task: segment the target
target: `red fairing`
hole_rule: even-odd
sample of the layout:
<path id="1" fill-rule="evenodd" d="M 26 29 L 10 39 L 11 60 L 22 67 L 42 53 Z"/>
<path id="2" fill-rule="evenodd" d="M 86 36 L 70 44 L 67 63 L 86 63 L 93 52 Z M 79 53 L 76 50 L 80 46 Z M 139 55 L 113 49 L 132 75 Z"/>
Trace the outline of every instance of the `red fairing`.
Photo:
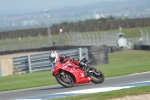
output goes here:
<path id="1" fill-rule="evenodd" d="M 79 66 L 80 65 L 80 61 L 78 59 L 72 58 L 70 61 Z"/>
<path id="2" fill-rule="evenodd" d="M 75 84 L 78 84 L 87 83 L 91 82 L 92 78 L 88 77 L 85 76 L 84 71 L 80 69 L 80 67 L 76 65 L 72 62 L 69 60 L 67 62 L 63 64 L 60 62 L 58 62 L 57 66 L 55 66 L 53 74 L 53 76 L 57 75 L 58 72 L 59 74 L 59 70 L 64 70 L 68 72 L 74 76 L 76 81 Z"/>
<path id="3" fill-rule="evenodd" d="M 61 68 L 62 64 L 59 62 L 54 66 L 54 70 L 52 74 L 54 75 L 52 76 L 56 76 L 57 73 L 58 75 L 58 73 Z"/>

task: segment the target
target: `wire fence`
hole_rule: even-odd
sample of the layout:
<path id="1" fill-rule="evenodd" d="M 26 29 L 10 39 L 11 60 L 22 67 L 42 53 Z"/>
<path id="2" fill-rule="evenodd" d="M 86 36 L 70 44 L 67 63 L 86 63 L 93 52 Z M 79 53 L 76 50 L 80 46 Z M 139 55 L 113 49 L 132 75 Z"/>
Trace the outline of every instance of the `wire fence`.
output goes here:
<path id="1" fill-rule="evenodd" d="M 8 38 L 4 40 L 0 40 L 0 51 L 6 51 L 26 49 L 32 49 L 44 47 L 59 46 L 70 46 L 68 45 L 74 46 L 78 46 L 95 45 L 99 45 L 106 44 L 108 46 L 118 46 L 118 33 L 98 32 L 88 32 L 84 33 L 78 32 L 69 32 L 71 33 L 67 33 L 56 35 L 43 36 L 39 35 L 39 37 L 34 37 L 22 38 L 18 37 L 18 39 L 14 39 L 12 40 L 8 39 Z M 145 45 L 149 45 L 150 43 L 150 38 L 149 40 L 150 34 L 150 32 L 146 30 L 142 30 L 140 29 L 141 36 L 139 37 L 130 38 L 126 38 L 127 40 L 127 44 L 132 48 L 136 43 Z M 49 40 L 50 39 L 52 40 Z"/>

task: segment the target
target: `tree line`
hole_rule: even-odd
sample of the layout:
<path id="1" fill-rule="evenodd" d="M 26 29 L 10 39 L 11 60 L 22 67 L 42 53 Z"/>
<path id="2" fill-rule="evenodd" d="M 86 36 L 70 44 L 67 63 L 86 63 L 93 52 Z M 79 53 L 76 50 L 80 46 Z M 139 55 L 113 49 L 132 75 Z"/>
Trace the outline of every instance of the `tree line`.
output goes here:
<path id="1" fill-rule="evenodd" d="M 74 22 L 70 22 L 64 21 L 66 22 L 62 22 L 59 24 L 54 24 L 51 26 L 58 26 L 61 25 L 59 26 L 64 25 L 68 25 L 75 24 L 88 23 L 101 22 L 113 21 L 118 20 L 122 20 L 123 18 L 118 17 L 118 18 L 111 15 L 108 17 L 103 17 L 96 19 L 89 19 L 81 20 Z M 127 18 L 126 17 L 126 19 L 127 19 Z"/>

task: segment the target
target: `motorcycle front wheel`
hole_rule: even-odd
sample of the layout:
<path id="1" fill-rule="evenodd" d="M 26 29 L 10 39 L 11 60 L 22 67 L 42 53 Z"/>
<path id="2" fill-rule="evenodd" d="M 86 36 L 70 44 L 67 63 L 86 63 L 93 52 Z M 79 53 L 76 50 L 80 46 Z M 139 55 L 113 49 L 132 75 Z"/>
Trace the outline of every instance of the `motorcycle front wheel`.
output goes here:
<path id="1" fill-rule="evenodd" d="M 91 67 L 89 67 L 89 70 L 94 70 L 96 72 L 94 73 L 89 73 L 92 75 L 90 75 L 92 79 L 92 82 L 96 84 L 101 83 L 104 81 L 104 75 L 101 71 L 96 69 L 97 68 Z"/>
<path id="2" fill-rule="evenodd" d="M 58 83 L 62 85 L 64 87 L 69 88 L 74 86 L 74 81 L 72 77 L 70 75 L 66 73 L 60 74 L 62 73 L 58 73 L 55 77 Z"/>

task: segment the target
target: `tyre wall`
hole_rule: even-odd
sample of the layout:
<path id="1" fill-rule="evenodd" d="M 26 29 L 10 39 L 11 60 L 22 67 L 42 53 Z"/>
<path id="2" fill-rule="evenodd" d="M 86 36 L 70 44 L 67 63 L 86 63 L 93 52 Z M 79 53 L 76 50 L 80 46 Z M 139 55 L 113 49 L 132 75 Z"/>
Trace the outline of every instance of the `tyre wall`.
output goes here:
<path id="1" fill-rule="evenodd" d="M 91 46 L 89 49 L 89 57 L 92 61 L 92 63 L 91 64 L 95 66 L 96 65 L 108 64 L 109 60 L 108 62 L 108 57 L 107 46 L 105 45 L 100 45 L 98 46 Z"/>

